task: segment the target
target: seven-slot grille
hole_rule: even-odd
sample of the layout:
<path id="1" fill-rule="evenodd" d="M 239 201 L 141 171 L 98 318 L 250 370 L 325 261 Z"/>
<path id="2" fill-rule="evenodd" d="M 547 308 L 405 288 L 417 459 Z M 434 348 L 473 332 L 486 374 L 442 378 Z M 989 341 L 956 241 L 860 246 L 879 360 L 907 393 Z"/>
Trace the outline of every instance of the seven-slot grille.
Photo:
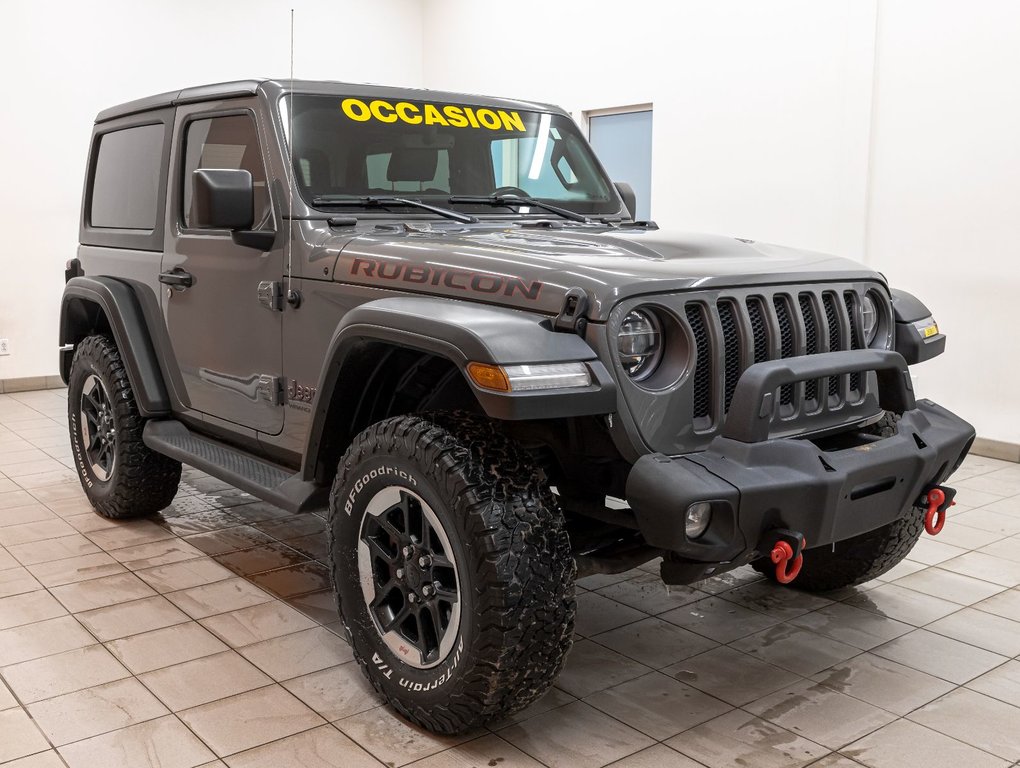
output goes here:
<path id="1" fill-rule="evenodd" d="M 775 359 L 861 348 L 861 297 L 856 291 L 839 288 L 806 288 L 802 290 L 781 290 L 742 297 L 720 297 L 714 302 L 693 298 L 685 304 L 684 313 L 691 331 L 696 351 L 695 367 L 692 373 L 692 413 L 696 430 L 703 431 L 717 429 L 728 411 L 740 376 L 751 364 Z M 866 395 L 867 377 L 854 373 L 782 386 L 779 393 L 780 417 L 831 410 L 845 403 L 857 403 Z"/>

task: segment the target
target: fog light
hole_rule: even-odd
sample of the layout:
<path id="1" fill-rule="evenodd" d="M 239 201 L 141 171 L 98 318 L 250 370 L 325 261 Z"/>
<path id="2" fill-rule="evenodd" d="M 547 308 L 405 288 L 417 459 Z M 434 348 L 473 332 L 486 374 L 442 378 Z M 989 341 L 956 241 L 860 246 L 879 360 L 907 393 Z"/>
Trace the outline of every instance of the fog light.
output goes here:
<path id="1" fill-rule="evenodd" d="M 690 540 L 696 539 L 705 533 L 711 521 L 712 508 L 710 502 L 696 502 L 688 507 L 685 514 L 685 529 L 686 537 Z"/>

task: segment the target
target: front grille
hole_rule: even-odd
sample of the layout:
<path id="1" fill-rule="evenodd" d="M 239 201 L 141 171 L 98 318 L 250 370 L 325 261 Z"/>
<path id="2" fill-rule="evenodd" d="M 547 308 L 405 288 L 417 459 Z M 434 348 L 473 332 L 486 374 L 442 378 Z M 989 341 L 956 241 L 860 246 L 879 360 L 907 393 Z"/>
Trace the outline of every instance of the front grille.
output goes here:
<path id="1" fill-rule="evenodd" d="M 827 291 L 823 296 L 826 318 L 829 330 L 829 350 L 841 349 L 841 343 L 842 333 L 839 321 L 839 315 L 835 295 Z M 835 377 L 828 377 L 828 397 L 833 398 L 839 396 L 839 379 Z"/>
<path id="2" fill-rule="evenodd" d="M 723 331 L 725 360 L 724 400 L 726 410 L 728 410 L 739 378 L 742 372 L 740 356 L 740 341 L 733 303 L 728 302 L 720 302 L 718 306 L 722 331 Z"/>
<path id="3" fill-rule="evenodd" d="M 814 308 L 809 294 L 801 293 L 799 297 L 800 308 L 805 327 L 805 353 L 809 355 L 819 353 L 817 327 Z M 818 393 L 818 383 L 816 379 L 806 382 L 805 397 L 807 401 L 817 401 Z"/>
<path id="4" fill-rule="evenodd" d="M 777 316 L 780 338 L 780 358 L 788 358 L 794 356 L 794 333 L 791 321 L 788 303 L 788 297 L 784 295 L 775 295 L 773 301 Z M 793 401 L 793 385 L 787 385 L 780 388 L 780 404 L 789 406 Z"/>
<path id="5" fill-rule="evenodd" d="M 855 294 L 851 291 L 844 292 L 844 299 L 848 317 L 854 320 L 855 316 Z M 850 322 L 850 348 L 855 350 L 860 348 L 859 336 L 856 322 Z M 860 388 L 860 373 L 855 373 L 850 375 L 849 387 L 852 392 L 859 392 Z"/>
<path id="6" fill-rule="evenodd" d="M 754 358 L 755 363 L 767 361 L 769 357 L 768 333 L 763 300 L 758 297 L 751 297 L 747 302 L 753 336 Z"/>
<path id="7" fill-rule="evenodd" d="M 693 336 L 696 353 L 693 373 L 692 412 L 697 432 L 709 432 L 718 428 L 729 409 L 740 376 L 749 364 L 774 359 L 861 348 L 860 319 L 855 309 L 860 298 L 854 290 L 840 291 L 820 289 L 794 292 L 781 289 L 736 297 L 728 296 L 717 298 L 714 312 L 710 301 L 702 298 L 686 302 L 684 313 Z M 866 379 L 860 374 L 848 374 L 781 386 L 780 391 L 780 416 L 840 407 L 846 398 L 852 403 L 862 400 Z M 712 359 L 712 338 L 718 339 L 716 348 L 723 359 Z M 723 380 L 721 389 L 712 385 L 720 376 Z M 743 349 L 753 352 L 753 360 L 746 359 Z"/>
<path id="8" fill-rule="evenodd" d="M 710 398 L 712 363 L 711 347 L 704 316 L 704 307 L 700 304 L 688 304 L 684 310 L 695 341 L 696 355 L 696 366 L 693 377 L 694 383 L 694 402 L 693 417 L 698 418 L 708 418 L 710 414 Z"/>

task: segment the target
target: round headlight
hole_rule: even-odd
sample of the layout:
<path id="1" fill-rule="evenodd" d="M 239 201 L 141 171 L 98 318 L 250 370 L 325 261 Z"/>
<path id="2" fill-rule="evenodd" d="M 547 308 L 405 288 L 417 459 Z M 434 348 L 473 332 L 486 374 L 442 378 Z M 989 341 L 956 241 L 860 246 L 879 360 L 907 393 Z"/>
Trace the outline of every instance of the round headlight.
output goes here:
<path id="1" fill-rule="evenodd" d="M 636 309 L 627 314 L 621 325 L 618 337 L 618 352 L 621 364 L 630 377 L 637 381 L 645 379 L 655 371 L 662 357 L 663 342 L 662 325 L 653 312 Z"/>
<path id="2" fill-rule="evenodd" d="M 862 303 L 862 327 L 864 338 L 865 346 L 870 347 L 874 341 L 877 335 L 879 327 L 879 316 L 878 307 L 869 292 L 863 296 Z"/>

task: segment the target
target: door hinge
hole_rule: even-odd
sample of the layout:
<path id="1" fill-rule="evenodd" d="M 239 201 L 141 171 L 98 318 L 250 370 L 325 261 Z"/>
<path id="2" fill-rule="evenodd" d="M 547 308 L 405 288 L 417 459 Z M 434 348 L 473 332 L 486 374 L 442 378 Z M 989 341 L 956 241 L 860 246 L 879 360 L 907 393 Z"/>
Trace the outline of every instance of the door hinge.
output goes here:
<path id="1" fill-rule="evenodd" d="M 261 281 L 258 286 L 258 297 L 259 303 L 273 311 L 282 311 L 283 307 L 283 294 L 281 281 Z"/>
<path id="2" fill-rule="evenodd" d="M 283 390 L 281 378 L 276 376 L 260 375 L 258 381 L 256 388 L 256 399 L 264 400 L 272 405 L 278 406 L 283 404 Z"/>

